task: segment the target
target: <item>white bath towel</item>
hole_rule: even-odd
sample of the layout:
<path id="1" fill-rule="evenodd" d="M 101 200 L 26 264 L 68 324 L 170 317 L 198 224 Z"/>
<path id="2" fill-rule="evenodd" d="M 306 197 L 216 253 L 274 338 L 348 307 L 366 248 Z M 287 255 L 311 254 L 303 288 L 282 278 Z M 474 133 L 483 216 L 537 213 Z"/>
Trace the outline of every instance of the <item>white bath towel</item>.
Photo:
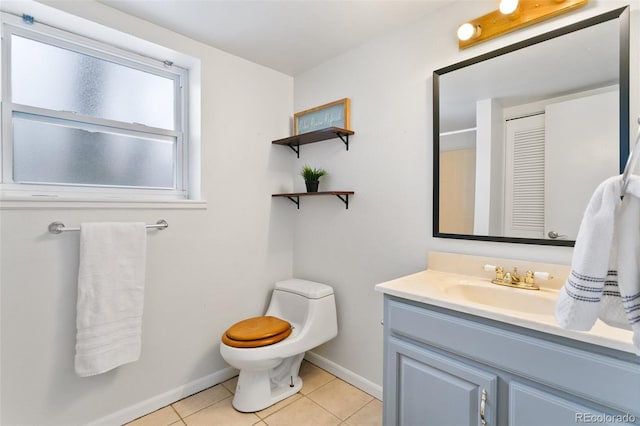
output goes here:
<path id="1" fill-rule="evenodd" d="M 576 240 L 570 274 L 559 295 L 556 308 L 556 319 L 559 325 L 564 328 L 580 330 L 590 330 L 597 318 L 612 326 L 633 330 L 633 343 L 637 354 L 640 355 L 640 177 L 630 175 L 630 182 L 623 200 L 620 200 L 621 176 L 615 176 L 601 183 L 594 193 L 585 211 Z"/>
<path id="2" fill-rule="evenodd" d="M 144 223 L 81 223 L 79 276 L 78 277 L 77 324 L 75 370 L 78 375 L 84 377 L 103 373 L 121 365 L 138 360 L 141 352 L 141 329 L 144 295 L 146 248 L 146 229 Z"/>

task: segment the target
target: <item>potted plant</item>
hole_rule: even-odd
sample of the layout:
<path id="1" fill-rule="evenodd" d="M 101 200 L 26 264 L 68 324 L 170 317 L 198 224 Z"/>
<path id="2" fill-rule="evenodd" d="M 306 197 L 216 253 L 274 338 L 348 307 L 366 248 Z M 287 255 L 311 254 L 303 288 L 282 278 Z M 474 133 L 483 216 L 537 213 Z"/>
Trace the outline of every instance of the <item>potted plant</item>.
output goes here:
<path id="1" fill-rule="evenodd" d="M 301 169 L 301 174 L 305 181 L 307 192 L 318 192 L 319 178 L 327 174 L 326 170 L 316 168 L 312 168 L 306 165 Z"/>

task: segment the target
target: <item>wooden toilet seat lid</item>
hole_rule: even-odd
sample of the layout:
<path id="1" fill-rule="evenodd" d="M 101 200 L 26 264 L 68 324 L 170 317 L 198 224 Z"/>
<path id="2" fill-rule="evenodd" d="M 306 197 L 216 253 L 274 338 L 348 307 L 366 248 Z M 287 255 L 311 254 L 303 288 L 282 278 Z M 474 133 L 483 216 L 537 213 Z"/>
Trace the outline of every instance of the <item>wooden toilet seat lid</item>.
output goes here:
<path id="1" fill-rule="evenodd" d="M 261 317 L 255 317 L 243 320 L 231 326 L 222 336 L 222 340 L 226 345 L 234 347 L 258 347 L 273 344 L 283 340 L 291 334 L 291 324 L 284 320 L 271 316 L 263 316 Z"/>

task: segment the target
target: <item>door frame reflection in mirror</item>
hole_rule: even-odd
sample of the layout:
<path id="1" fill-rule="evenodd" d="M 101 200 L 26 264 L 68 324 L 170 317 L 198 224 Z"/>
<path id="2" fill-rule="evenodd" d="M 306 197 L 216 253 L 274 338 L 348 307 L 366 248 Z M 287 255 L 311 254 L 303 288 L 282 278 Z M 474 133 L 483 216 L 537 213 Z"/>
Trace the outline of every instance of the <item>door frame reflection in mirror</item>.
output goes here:
<path id="1" fill-rule="evenodd" d="M 620 140 L 619 155 L 619 169 L 621 174 L 629 154 L 629 142 L 630 126 L 629 122 L 630 46 L 629 28 L 630 22 L 629 5 L 557 29 L 531 38 L 434 71 L 433 78 L 433 237 L 442 238 L 488 241 L 557 246 L 573 246 L 576 241 L 572 240 L 527 238 L 487 235 L 463 234 L 440 232 L 440 136 L 441 132 L 440 123 L 440 78 L 448 73 L 513 52 L 577 31 L 606 22 L 617 20 L 619 24 L 619 76 L 618 80 L 619 94 L 619 136 Z"/>

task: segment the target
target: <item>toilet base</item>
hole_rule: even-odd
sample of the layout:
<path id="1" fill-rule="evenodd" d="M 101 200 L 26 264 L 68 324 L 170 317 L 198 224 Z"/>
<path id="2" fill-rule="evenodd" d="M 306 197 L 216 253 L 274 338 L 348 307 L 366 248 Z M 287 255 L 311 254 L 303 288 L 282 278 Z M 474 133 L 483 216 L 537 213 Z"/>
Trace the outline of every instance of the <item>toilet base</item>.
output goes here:
<path id="1" fill-rule="evenodd" d="M 270 391 L 268 396 L 263 395 L 259 398 L 257 398 L 253 395 L 236 390 L 232 403 L 233 407 L 238 411 L 247 413 L 259 411 L 277 403 L 298 392 L 302 387 L 303 382 L 299 376 L 293 379 L 294 386 L 284 385 Z"/>
<path id="2" fill-rule="evenodd" d="M 305 353 L 286 359 L 282 364 L 274 369 L 253 371 L 249 370 L 241 370 L 232 404 L 235 409 L 241 412 L 255 412 L 266 408 L 296 393 L 302 388 L 303 382 L 298 375 L 300 364 Z M 282 366 L 287 371 L 284 373 Z M 275 372 L 277 377 L 273 376 Z"/>

